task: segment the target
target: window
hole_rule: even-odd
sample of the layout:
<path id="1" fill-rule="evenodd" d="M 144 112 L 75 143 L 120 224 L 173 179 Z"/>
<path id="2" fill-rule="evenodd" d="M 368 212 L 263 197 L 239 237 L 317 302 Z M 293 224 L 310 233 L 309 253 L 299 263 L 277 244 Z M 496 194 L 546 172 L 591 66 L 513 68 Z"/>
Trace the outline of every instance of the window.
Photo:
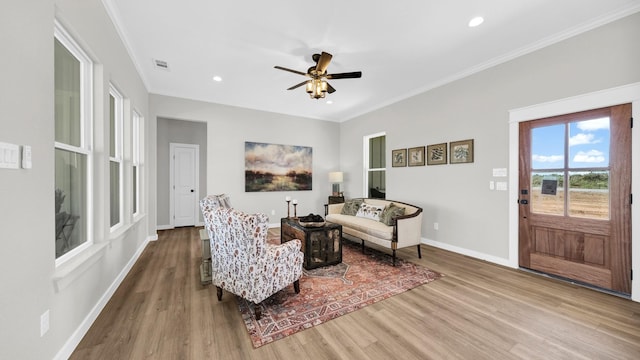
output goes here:
<path id="1" fill-rule="evenodd" d="M 54 107 L 55 137 L 55 246 L 56 265 L 60 265 L 90 245 L 90 238 L 92 223 L 91 205 L 92 131 L 92 79 L 93 65 L 89 58 L 60 25 L 56 22 L 54 32 L 54 91 L 55 103 Z"/>
<path id="2" fill-rule="evenodd" d="M 365 175 L 364 194 L 368 194 L 367 196 L 374 198 L 386 198 L 386 185 L 385 179 L 386 171 L 386 161 L 385 154 L 386 150 L 385 137 L 385 133 L 381 133 L 365 137 L 364 152 Z"/>
<path id="3" fill-rule="evenodd" d="M 142 119 L 138 112 L 134 111 L 132 121 L 132 190 L 132 214 L 135 216 L 141 214 L 140 203 L 140 167 L 141 159 L 140 155 L 141 143 L 141 125 Z"/>
<path id="4" fill-rule="evenodd" d="M 123 114 L 123 96 L 111 85 L 109 92 L 109 140 L 110 202 L 110 225 L 112 230 L 122 223 L 123 205 L 123 188 L 122 184 L 123 172 Z"/>
<path id="5" fill-rule="evenodd" d="M 609 219 L 610 215 L 609 177 L 610 171 L 609 156 L 610 134 L 610 117 L 572 121 L 533 128 L 531 133 L 532 153 L 531 185 L 532 193 L 531 205 L 534 213 L 553 215 L 599 219 Z"/>

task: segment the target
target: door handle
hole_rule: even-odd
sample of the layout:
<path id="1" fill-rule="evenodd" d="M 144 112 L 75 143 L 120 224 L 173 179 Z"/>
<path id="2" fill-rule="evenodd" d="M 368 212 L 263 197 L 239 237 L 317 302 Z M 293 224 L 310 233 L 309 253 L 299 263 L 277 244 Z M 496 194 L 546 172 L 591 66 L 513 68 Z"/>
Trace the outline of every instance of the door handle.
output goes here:
<path id="1" fill-rule="evenodd" d="M 194 191 L 194 189 L 192 189 L 189 191 L 193 193 Z"/>

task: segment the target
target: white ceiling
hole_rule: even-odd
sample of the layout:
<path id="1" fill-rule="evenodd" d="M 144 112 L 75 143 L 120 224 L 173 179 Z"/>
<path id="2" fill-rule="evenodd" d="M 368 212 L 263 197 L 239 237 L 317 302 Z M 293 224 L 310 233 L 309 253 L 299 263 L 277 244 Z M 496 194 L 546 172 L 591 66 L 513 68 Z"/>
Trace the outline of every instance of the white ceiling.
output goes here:
<path id="1" fill-rule="evenodd" d="M 401 0 L 327 0 L 320 2 L 297 0 L 262 1 L 258 0 L 103 0 L 150 93 L 172 96 L 317 119 L 344 121 L 599 26 L 640 10 L 640 0 Z M 322 51 L 334 54 L 327 73 L 362 71 L 362 78 L 330 80 L 331 84 L 337 91 L 323 100 L 311 100 L 302 87 L 289 91 L 285 89 L 306 79 L 302 76 L 275 69 L 277 65 L 305 72 L 313 63 L 311 55 Z M 480 27 L 470 28 L 466 24 L 476 15 L 486 18 Z M 168 62 L 169 70 L 160 70 L 155 65 L 155 59 Z M 215 74 L 223 78 L 221 82 L 211 80 Z"/>

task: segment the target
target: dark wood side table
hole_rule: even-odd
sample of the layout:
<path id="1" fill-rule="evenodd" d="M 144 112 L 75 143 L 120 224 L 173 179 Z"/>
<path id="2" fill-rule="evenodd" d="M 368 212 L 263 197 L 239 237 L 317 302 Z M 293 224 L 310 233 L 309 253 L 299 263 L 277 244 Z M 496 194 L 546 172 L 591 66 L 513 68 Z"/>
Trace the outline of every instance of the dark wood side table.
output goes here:
<path id="1" fill-rule="evenodd" d="M 303 242 L 301 250 L 304 254 L 304 262 L 303 267 L 308 270 L 320 267 L 337 264 L 342 262 L 342 225 L 336 224 L 328 223 L 320 227 L 305 227 L 299 224 L 298 220 L 294 218 L 281 218 L 281 244 L 294 239 L 299 239 Z"/>
<path id="2" fill-rule="evenodd" d="M 344 196 L 328 196 L 328 204 L 333 204 L 344 203 L 345 201 Z"/>

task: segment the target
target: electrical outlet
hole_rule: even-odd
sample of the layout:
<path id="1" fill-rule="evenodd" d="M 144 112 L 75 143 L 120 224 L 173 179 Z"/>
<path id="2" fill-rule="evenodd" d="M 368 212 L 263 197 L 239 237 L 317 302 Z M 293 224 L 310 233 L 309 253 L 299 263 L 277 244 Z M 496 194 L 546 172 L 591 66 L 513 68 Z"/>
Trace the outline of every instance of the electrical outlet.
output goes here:
<path id="1" fill-rule="evenodd" d="M 272 209 L 271 214 L 271 215 L 275 215 L 276 214 L 274 209 Z"/>
<path id="2" fill-rule="evenodd" d="M 439 224 L 436 222 L 434 222 L 434 226 L 433 224 L 434 230 L 439 230 Z"/>
<path id="3" fill-rule="evenodd" d="M 47 310 L 40 316 L 41 337 L 43 336 L 48 332 L 50 323 L 49 312 L 49 310 Z"/>

